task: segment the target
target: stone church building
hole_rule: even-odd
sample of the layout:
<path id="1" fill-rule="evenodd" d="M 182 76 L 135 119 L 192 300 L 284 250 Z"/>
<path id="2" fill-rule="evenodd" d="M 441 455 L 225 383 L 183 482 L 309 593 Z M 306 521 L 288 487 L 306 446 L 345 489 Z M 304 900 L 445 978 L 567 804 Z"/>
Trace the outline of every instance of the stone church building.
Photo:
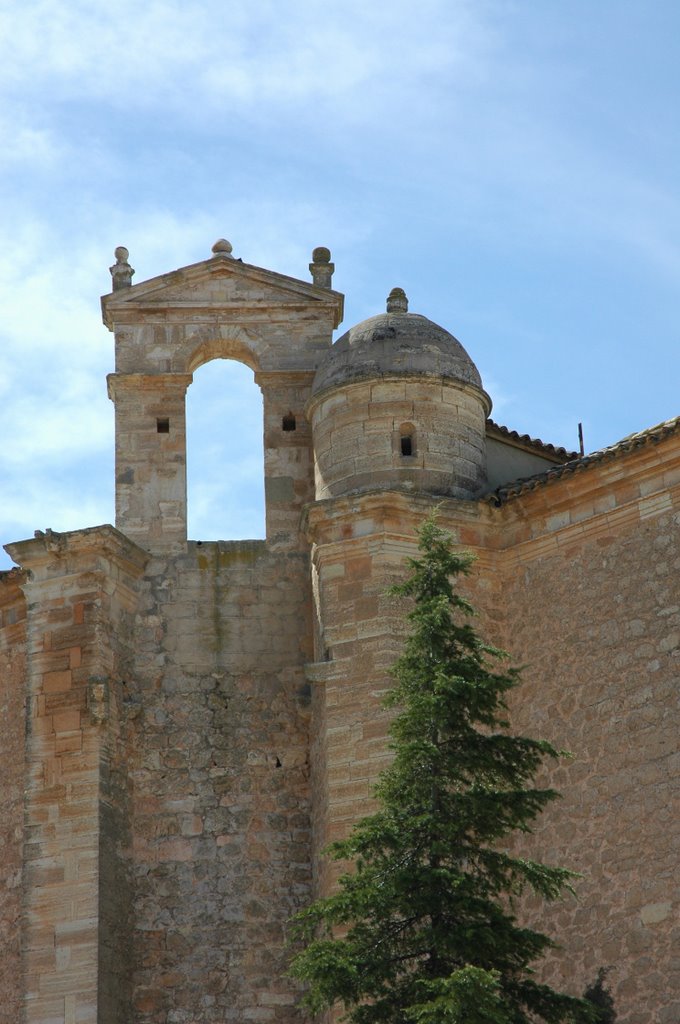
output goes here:
<path id="1" fill-rule="evenodd" d="M 385 762 L 386 715 L 380 702 L 404 634 L 404 609 L 385 593 L 415 549 L 415 532 L 433 505 L 455 540 L 478 557 L 466 589 L 479 611 L 481 631 L 526 668 L 512 708 L 513 727 L 574 752 L 553 773 L 563 797 L 545 813 L 531 842 L 531 854 L 581 872 L 574 898 L 536 910 L 542 929 L 558 937 L 562 947 L 544 964 L 547 981 L 579 995 L 605 965 L 620 1024 L 678 1024 L 680 1010 L 680 418 L 638 433 L 603 451 L 581 456 L 516 433 L 490 420 L 491 402 L 471 357 L 448 331 L 409 309 L 401 289 L 391 291 L 386 308 L 331 343 L 344 311 L 327 249 L 314 250 L 310 283 L 240 262 L 222 239 L 206 261 L 134 285 L 126 249 L 116 249 L 112 292 L 102 300 L 104 322 L 115 337 L 115 369 L 108 381 L 116 421 L 116 523 L 60 534 L 48 531 L 5 545 L 17 567 L 0 575 L 0 1017 L 2 1024 L 281 1024 L 301 1021 L 294 985 L 286 978 L 288 917 L 333 882 L 319 851 L 370 807 L 372 782 Z M 216 358 L 237 359 L 251 367 L 263 395 L 267 540 L 204 542 L 187 539 L 185 396 L 196 368 Z"/>

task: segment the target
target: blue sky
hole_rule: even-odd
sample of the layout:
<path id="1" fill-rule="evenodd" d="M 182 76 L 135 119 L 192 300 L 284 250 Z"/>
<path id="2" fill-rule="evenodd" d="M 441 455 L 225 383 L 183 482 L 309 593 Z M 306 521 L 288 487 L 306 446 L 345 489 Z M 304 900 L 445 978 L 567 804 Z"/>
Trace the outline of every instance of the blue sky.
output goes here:
<path id="1" fill-rule="evenodd" d="M 99 319 L 99 295 L 109 290 L 114 246 L 127 245 L 138 281 L 208 257 L 215 238 L 226 236 L 244 261 L 307 280 L 311 249 L 327 244 L 337 267 L 333 284 L 347 296 L 344 328 L 384 308 L 385 296 L 395 284 L 406 289 L 412 309 L 444 325 L 460 339 L 477 363 L 501 424 L 573 448 L 581 420 L 589 451 L 680 413 L 680 223 L 678 110 L 680 4 L 618 0 L 425 0 L 368 5 L 365 1 L 263 0 L 104 2 L 97 0 L 0 0 L 0 536 L 3 542 L 31 537 L 35 528 L 71 529 L 113 521 L 113 408 L 106 396 L 105 375 L 113 365 L 113 339 Z M 199 369 L 189 393 L 190 536 L 207 539 L 262 535 L 260 396 L 248 369 L 215 362 Z M 236 460 L 229 440 L 236 416 L 242 431 L 242 457 Z"/>

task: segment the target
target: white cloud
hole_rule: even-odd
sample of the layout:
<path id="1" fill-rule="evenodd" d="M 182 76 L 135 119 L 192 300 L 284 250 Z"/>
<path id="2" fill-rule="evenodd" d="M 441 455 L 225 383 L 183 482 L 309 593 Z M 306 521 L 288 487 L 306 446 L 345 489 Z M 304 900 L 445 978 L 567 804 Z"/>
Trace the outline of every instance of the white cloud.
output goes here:
<path id="1" fill-rule="evenodd" d="M 55 139 L 53 134 L 47 130 L 20 123 L 21 111 L 16 111 L 14 121 L 6 116 L 0 117 L 0 169 L 11 169 L 19 165 L 40 166 L 44 172 L 58 160 L 62 148 Z"/>
<path id="2" fill-rule="evenodd" d="M 84 100 L 135 113 L 161 106 L 201 117 L 201 108 L 238 116 L 223 105 L 229 101 L 248 107 L 266 102 L 276 107 L 300 102 L 312 113 L 321 101 L 337 108 L 353 95 L 359 102 L 358 110 L 374 104 L 377 93 L 384 101 L 456 67 L 466 74 L 476 65 L 478 52 L 488 46 L 488 33 L 476 5 L 464 0 L 432 0 L 421 5 L 420 16 L 414 19 L 411 2 L 394 0 L 389 11 L 353 0 L 337 5 L 313 5 L 304 0 L 285 0 L 279 3 L 230 0 L 228 7 L 218 2 L 182 3 L 177 0 L 159 0 L 142 5 L 123 0 L 113 5 L 41 0 L 24 4 L 12 3 L 0 18 L 0 34 L 6 40 L 0 68 L 0 81 L 8 92 L 21 88 L 34 94 L 51 87 L 57 100 Z"/>
<path id="3" fill-rule="evenodd" d="M 100 488 L 98 493 L 87 493 L 71 480 L 55 475 L 39 479 L 29 478 L 19 485 L 3 489 L 2 517 L 3 523 L 3 541 L 7 538 L 7 524 L 18 524 L 21 532 L 12 539 L 23 539 L 32 535 L 34 529 L 43 529 L 47 527 L 64 531 L 111 521 L 112 507 L 112 488 Z M 26 527 L 27 513 L 31 516 L 31 525 Z"/>
<path id="4" fill-rule="evenodd" d="M 0 129 L 0 160 L 31 166 L 31 176 L 48 163 L 60 168 L 53 201 L 73 204 L 72 218 L 83 217 L 68 181 L 74 167 L 86 188 L 130 178 L 133 188 L 119 199 L 132 209 L 139 204 L 135 180 L 164 175 L 164 154 L 145 154 L 142 166 L 134 132 L 167 130 L 172 137 L 187 136 L 185 159 L 190 172 L 212 158 L 215 138 L 227 142 L 225 180 L 239 180 L 238 207 L 254 184 L 236 175 L 251 145 L 269 145 L 273 179 L 291 169 L 284 186 L 296 193 L 298 207 L 305 192 L 324 196 L 324 175 L 314 170 L 302 181 L 296 171 L 305 153 L 322 168 L 329 160 L 355 177 L 358 190 L 389 192 L 392 180 L 409 184 L 405 193 L 420 191 L 442 205 L 442 224 L 473 230 L 493 244 L 500 233 L 511 231 L 542 246 L 572 244 L 578 235 L 598 233 L 603 243 L 615 241 L 676 273 L 678 213 L 669 197 L 648 195 L 621 161 L 615 164 L 564 114 L 570 103 L 578 110 L 587 87 L 578 64 L 532 52 L 533 62 L 515 43 L 523 18 L 494 2 L 431 0 L 420 5 L 417 19 L 408 0 L 395 0 L 389 11 L 355 0 L 332 6 L 292 0 L 282 2 L 154 0 L 141 6 L 125 0 L 111 6 L 76 0 L 8 3 L 0 17 L 4 27 L 0 66 L 5 112 Z M 178 243 L 192 231 L 169 220 L 159 231 L 172 247 L 166 266 L 187 261 Z M 273 222 L 278 226 L 282 201 L 276 195 Z M 232 219 L 219 232 L 230 233 Z"/>
<path id="5" fill-rule="evenodd" d="M 669 159 L 657 167 L 641 146 L 633 162 L 590 115 L 605 93 L 596 91 L 600 60 L 588 62 L 563 30 L 569 15 L 486 0 L 422 0 L 416 18 L 411 0 L 396 0 L 388 8 L 351 0 L 332 5 L 300 0 L 152 0 L 142 5 L 123 0 L 112 6 L 84 0 L 0 0 L 0 179 L 6 199 L 0 231 L 0 436 L 11 441 L 0 454 L 0 517 L 25 514 L 24 535 L 38 525 L 85 525 L 78 511 L 88 509 L 94 522 L 102 488 L 110 503 L 111 420 L 104 380 L 113 363 L 113 339 L 101 324 L 97 296 L 109 289 L 114 246 L 128 245 L 137 282 L 209 256 L 213 241 L 224 234 L 243 260 L 306 279 L 312 247 L 330 245 L 337 265 L 335 285 L 347 293 L 347 322 L 377 311 L 392 284 L 405 284 L 416 308 L 458 331 L 462 314 L 473 359 L 485 345 L 495 417 L 514 425 L 534 403 L 530 378 L 540 374 L 540 352 L 566 344 L 575 359 L 576 344 L 559 322 L 561 281 L 548 282 L 558 299 L 538 295 L 543 321 L 529 307 L 533 275 L 569 267 L 575 301 L 617 308 L 622 296 L 587 279 L 593 268 L 664 279 L 668 290 L 680 278 L 680 210 L 671 173 L 675 145 L 667 141 Z M 622 108 L 616 111 L 629 139 L 647 125 Z M 571 420 L 552 397 L 543 401 L 558 428 Z M 231 469 L 233 475 L 259 473 L 259 456 Z M 41 497 L 48 491 L 56 520 L 42 523 Z M 461 274 L 457 309 L 452 308 L 451 275 Z M 476 275 L 483 284 L 468 299 L 463 282 Z M 194 501 L 205 506 L 217 496 L 207 484 Z M 555 441 L 550 424 L 539 417 L 537 431 Z M 520 275 L 526 283 L 521 296 L 509 294 Z M 635 89 L 641 70 L 626 65 Z M 477 266 L 465 266 L 470 248 Z"/>
<path id="6" fill-rule="evenodd" d="M 102 389 L 102 382 L 88 377 L 86 392 L 78 394 L 67 388 L 63 393 L 56 387 L 45 394 L 37 391 L 5 403 L 0 418 L 0 427 L 4 436 L 13 438 L 11 444 L 5 445 L 0 456 L 0 466 L 5 470 L 14 469 L 33 474 L 40 470 L 44 471 L 56 462 L 64 469 L 83 458 L 107 451 L 113 442 L 112 419 L 109 409 L 97 395 Z"/>

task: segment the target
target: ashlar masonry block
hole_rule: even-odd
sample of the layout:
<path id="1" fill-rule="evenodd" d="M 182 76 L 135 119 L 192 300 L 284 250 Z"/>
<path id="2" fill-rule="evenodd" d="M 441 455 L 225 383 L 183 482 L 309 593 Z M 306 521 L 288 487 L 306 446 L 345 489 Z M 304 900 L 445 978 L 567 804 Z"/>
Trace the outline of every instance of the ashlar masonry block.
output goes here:
<path id="1" fill-rule="evenodd" d="M 22 585 L 27 601 L 27 648 L 29 655 L 27 676 L 26 785 L 24 801 L 24 897 L 22 917 L 22 973 L 26 983 L 22 1020 L 27 1024 L 74 1021 L 80 1024 L 119 1024 L 129 1009 L 130 978 L 126 950 L 130 940 L 121 844 L 125 834 L 111 834 L 106 823 L 121 814 L 120 797 L 109 786 L 119 716 L 117 679 L 136 601 L 136 585 L 146 560 L 145 554 L 109 526 L 68 534 L 38 534 L 35 539 L 8 545 L 9 552 L 26 572 Z M 96 687 L 106 691 L 106 708 L 96 705 Z M 74 667 L 64 668 L 64 652 L 68 661 L 75 649 Z"/>

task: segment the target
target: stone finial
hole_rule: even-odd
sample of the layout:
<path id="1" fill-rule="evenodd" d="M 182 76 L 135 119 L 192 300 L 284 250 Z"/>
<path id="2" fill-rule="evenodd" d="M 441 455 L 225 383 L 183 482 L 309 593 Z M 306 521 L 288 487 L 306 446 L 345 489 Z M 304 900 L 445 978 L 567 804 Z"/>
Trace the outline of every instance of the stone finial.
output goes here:
<path id="1" fill-rule="evenodd" d="M 387 313 L 404 313 L 408 312 L 408 300 L 403 288 L 394 287 L 387 298 L 386 309 Z"/>
<path id="2" fill-rule="evenodd" d="M 224 258 L 233 258 L 233 246 L 227 239 L 221 238 L 216 241 L 212 247 L 212 253 L 216 256 Z"/>
<path id="3" fill-rule="evenodd" d="M 331 262 L 331 253 L 328 248 L 321 246 L 314 249 L 312 255 L 312 261 L 309 266 L 314 286 L 330 289 L 332 285 L 332 278 L 335 268 L 334 263 Z"/>
<path id="4" fill-rule="evenodd" d="M 120 289 L 131 286 L 132 278 L 135 272 L 128 262 L 129 252 L 127 248 L 123 246 L 118 246 L 114 252 L 116 263 L 109 268 L 112 278 L 112 288 L 114 292 Z"/>

